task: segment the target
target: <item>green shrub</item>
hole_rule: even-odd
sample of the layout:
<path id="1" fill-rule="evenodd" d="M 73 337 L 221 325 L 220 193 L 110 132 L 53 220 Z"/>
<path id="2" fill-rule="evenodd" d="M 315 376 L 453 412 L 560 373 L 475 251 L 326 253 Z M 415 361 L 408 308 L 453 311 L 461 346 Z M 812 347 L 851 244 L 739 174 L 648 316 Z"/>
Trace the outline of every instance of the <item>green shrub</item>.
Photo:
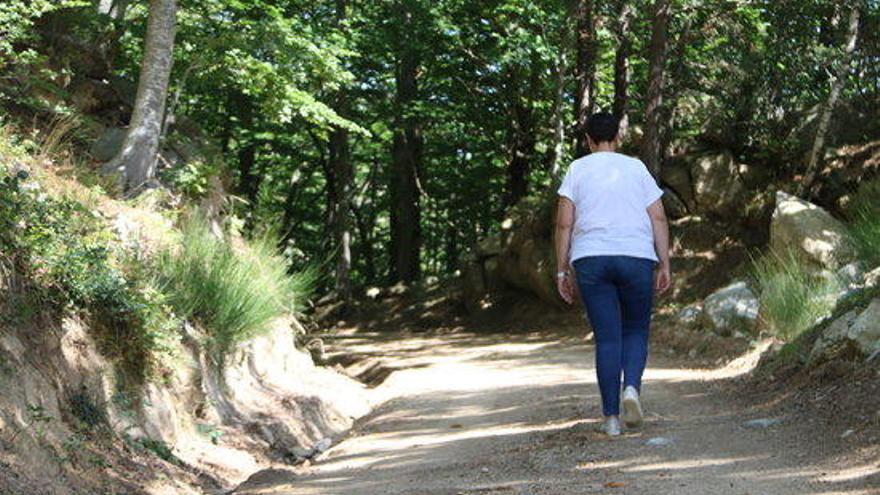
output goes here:
<path id="1" fill-rule="evenodd" d="M 39 307 L 43 311 L 75 311 L 88 318 L 91 329 L 102 352 L 116 361 L 128 377 L 140 383 L 159 369 L 161 354 L 171 349 L 170 341 L 176 338 L 176 323 L 164 302 L 164 297 L 154 289 L 146 278 L 128 277 L 117 265 L 112 246 L 113 235 L 96 215 L 74 200 L 55 198 L 45 194 L 35 182 L 28 182 L 26 173 L 10 175 L 0 171 L 0 252 L 10 259 L 14 271 L 27 281 L 22 305 Z"/>
<path id="2" fill-rule="evenodd" d="M 876 217 L 880 217 L 880 178 L 876 178 L 861 182 L 859 186 L 852 196 L 846 208 L 852 218 L 857 219 L 864 215 L 868 215 Z"/>
<path id="3" fill-rule="evenodd" d="M 221 172 L 220 166 L 214 162 L 192 161 L 182 165 L 166 168 L 161 171 L 161 178 L 165 184 L 182 193 L 189 198 L 197 199 L 205 196 L 210 189 L 211 178 L 218 176 Z"/>
<path id="4" fill-rule="evenodd" d="M 812 272 L 807 264 L 794 253 L 771 253 L 753 261 L 752 272 L 758 286 L 762 318 L 776 335 L 787 340 L 793 339 L 814 325 L 817 320 L 829 314 L 834 305 L 833 294 L 839 290 L 839 282 L 818 276 Z"/>
<path id="5" fill-rule="evenodd" d="M 169 249 L 160 255 L 158 266 L 163 291 L 168 294 L 169 300 L 180 316 L 194 319 L 200 322 L 208 334 L 210 349 L 219 362 L 237 344 L 247 340 L 269 329 L 270 322 L 295 310 L 295 305 L 307 295 L 314 281 L 312 272 L 295 275 L 289 274 L 287 261 L 277 253 L 277 244 L 272 235 L 263 236 L 249 242 L 237 249 L 213 234 L 205 220 L 196 214 L 182 226 L 182 243 L 175 249 Z"/>
<path id="6" fill-rule="evenodd" d="M 861 258 L 874 266 L 880 265 L 880 178 L 862 183 L 852 198 L 848 208 L 851 219 L 850 230 L 852 241 Z"/>
<path id="7" fill-rule="evenodd" d="M 880 216 L 875 216 L 864 210 L 850 226 L 850 230 L 851 238 L 861 258 L 874 266 L 880 265 Z"/>

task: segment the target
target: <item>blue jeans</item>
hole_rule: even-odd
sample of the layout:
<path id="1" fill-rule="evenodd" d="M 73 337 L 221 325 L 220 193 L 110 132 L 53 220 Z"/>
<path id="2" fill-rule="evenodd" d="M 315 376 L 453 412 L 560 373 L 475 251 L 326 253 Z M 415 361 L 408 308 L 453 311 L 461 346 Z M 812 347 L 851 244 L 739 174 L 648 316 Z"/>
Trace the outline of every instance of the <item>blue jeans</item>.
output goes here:
<path id="1" fill-rule="evenodd" d="M 640 391 L 642 375 L 645 369 L 648 350 L 648 339 L 653 299 L 653 276 L 656 263 L 652 260 L 625 256 L 589 256 L 574 261 L 575 276 L 588 317 L 594 332 L 597 377 L 602 399 L 604 416 L 619 415 L 621 386 L 621 373 L 623 376 L 623 387 L 632 386 Z"/>

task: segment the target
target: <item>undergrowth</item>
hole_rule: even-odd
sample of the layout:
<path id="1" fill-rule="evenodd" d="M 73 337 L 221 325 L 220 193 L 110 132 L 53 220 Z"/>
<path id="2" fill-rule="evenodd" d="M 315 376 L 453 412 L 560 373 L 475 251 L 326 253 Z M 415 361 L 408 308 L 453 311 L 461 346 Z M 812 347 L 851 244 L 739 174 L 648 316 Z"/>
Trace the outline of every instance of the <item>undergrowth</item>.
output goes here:
<path id="1" fill-rule="evenodd" d="M 149 280 L 126 277 L 120 259 L 114 249 L 113 235 L 98 215 L 75 200 L 50 196 L 23 171 L 6 171 L 4 166 L 0 171 L 0 249 L 13 268 L 27 283 L 17 294 L 20 308 L 38 308 L 42 311 L 70 311 L 81 314 L 89 322 L 101 351 L 116 362 L 125 374 L 136 382 L 143 382 L 159 369 L 163 353 L 171 348 L 170 343 L 174 338 L 174 321 L 161 296 L 150 284 Z"/>
<path id="2" fill-rule="evenodd" d="M 27 138 L 0 123 L 0 289 L 4 289 L 0 319 L 21 324 L 43 313 L 57 318 L 72 313 L 82 316 L 102 353 L 114 361 L 124 382 L 132 386 L 163 376 L 174 360 L 183 318 L 198 321 L 209 337 L 204 344 L 219 363 L 234 346 L 268 330 L 272 321 L 291 314 L 313 288 L 316 278 L 313 270 L 291 275 L 288 261 L 278 253 L 278 237 L 267 234 L 233 244 L 214 235 L 205 220 L 196 214 L 183 223 L 178 242 L 169 241 L 158 253 L 150 254 L 128 242 L 121 243 L 97 208 L 98 199 L 75 188 L 68 188 L 51 173 L 36 180 L 25 170 L 41 170 L 56 158 L 69 165 L 72 151 L 65 149 L 64 140 L 75 132 L 76 120 L 59 120 L 44 137 Z M 194 197 L 203 192 L 208 180 L 203 173 L 184 179 Z M 4 286 L 12 279 L 23 282 L 12 290 Z"/>
<path id="3" fill-rule="evenodd" d="M 236 248 L 213 234 L 206 220 L 197 214 L 182 224 L 182 237 L 180 246 L 167 249 L 161 253 L 157 264 L 162 287 L 179 316 L 198 320 L 208 333 L 208 347 L 219 362 L 235 345 L 269 330 L 271 321 L 294 312 L 296 304 L 305 298 L 313 285 L 315 278 L 311 271 L 293 275 L 289 273 L 287 261 L 277 253 L 277 242 L 272 235 L 261 236 Z"/>
<path id="4" fill-rule="evenodd" d="M 820 319 L 830 314 L 835 304 L 833 295 L 840 289 L 839 283 L 832 278 L 822 277 L 812 272 L 807 264 L 791 251 L 783 253 L 772 252 L 752 261 L 752 273 L 758 287 L 761 306 L 761 317 L 773 333 L 787 341 L 795 338 L 813 326 Z"/>
<path id="5" fill-rule="evenodd" d="M 853 243 L 861 259 L 865 260 L 872 266 L 880 266 L 880 178 L 862 184 L 853 196 L 850 207 L 852 222 L 850 226 L 850 232 Z"/>

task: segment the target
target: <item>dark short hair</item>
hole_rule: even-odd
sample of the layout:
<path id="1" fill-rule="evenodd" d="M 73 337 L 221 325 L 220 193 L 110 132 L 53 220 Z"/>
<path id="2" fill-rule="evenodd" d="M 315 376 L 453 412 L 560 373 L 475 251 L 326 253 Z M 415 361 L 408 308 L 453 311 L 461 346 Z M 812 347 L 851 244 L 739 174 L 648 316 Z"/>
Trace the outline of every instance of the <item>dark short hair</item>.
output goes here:
<path id="1" fill-rule="evenodd" d="M 594 143 L 607 142 L 613 141 L 618 136 L 620 120 L 610 113 L 604 112 L 598 112 L 589 117 L 586 125 L 587 133 Z"/>

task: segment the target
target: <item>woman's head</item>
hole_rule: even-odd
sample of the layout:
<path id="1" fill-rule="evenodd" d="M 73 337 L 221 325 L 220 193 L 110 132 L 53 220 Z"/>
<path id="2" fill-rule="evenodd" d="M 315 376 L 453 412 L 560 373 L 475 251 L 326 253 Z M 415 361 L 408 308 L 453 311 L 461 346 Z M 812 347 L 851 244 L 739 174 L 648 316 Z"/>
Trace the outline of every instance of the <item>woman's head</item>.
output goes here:
<path id="1" fill-rule="evenodd" d="M 588 118 L 586 127 L 589 143 L 591 149 L 596 148 L 604 143 L 613 147 L 616 147 L 619 131 L 620 122 L 618 118 L 611 114 L 606 112 L 599 112 L 592 115 Z"/>

